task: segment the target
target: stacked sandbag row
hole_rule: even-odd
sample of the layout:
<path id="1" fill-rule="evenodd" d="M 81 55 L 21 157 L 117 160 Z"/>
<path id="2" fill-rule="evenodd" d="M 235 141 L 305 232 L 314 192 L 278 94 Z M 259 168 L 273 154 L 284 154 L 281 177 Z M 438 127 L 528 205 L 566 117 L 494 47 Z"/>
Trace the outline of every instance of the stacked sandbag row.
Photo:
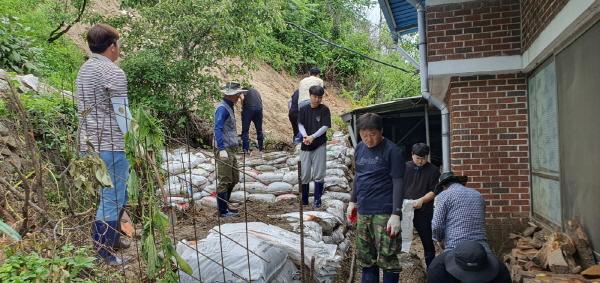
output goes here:
<path id="1" fill-rule="evenodd" d="M 242 155 L 237 155 L 240 174 L 240 183 L 236 184 L 230 200 L 232 202 L 243 202 L 245 198 L 251 201 L 267 202 L 271 203 L 296 198 L 298 193 L 298 175 L 297 168 L 299 145 L 294 153 L 284 151 L 268 152 L 259 157 L 246 155 L 245 160 Z M 169 173 L 163 188 L 173 204 L 189 202 L 191 198 L 199 204 L 205 206 L 216 207 L 215 191 L 216 187 L 214 154 L 209 151 L 190 152 L 185 147 L 171 151 L 163 153 L 163 160 L 162 169 Z M 346 145 L 345 136 L 341 133 L 335 133 L 332 140 L 327 143 L 327 171 L 325 179 L 325 192 L 322 200 L 335 199 L 348 202 L 350 198 L 351 182 L 350 170 L 354 150 Z M 315 186 L 312 182 L 310 188 L 311 195 Z"/>

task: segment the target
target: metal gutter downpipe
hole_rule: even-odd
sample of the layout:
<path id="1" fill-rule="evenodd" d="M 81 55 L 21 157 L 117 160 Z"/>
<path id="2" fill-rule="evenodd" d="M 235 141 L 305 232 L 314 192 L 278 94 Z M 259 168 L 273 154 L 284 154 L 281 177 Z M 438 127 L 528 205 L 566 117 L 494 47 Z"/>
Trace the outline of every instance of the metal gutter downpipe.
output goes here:
<path id="1" fill-rule="evenodd" d="M 441 114 L 442 133 L 442 149 L 443 163 L 442 172 L 450 172 L 450 152 L 449 129 L 449 111 L 445 103 L 430 94 L 429 90 L 428 75 L 427 52 L 425 7 L 422 1 L 416 0 L 406 0 L 416 8 L 418 17 L 418 33 L 419 37 L 420 69 L 421 91 L 423 97 L 440 110 Z"/>

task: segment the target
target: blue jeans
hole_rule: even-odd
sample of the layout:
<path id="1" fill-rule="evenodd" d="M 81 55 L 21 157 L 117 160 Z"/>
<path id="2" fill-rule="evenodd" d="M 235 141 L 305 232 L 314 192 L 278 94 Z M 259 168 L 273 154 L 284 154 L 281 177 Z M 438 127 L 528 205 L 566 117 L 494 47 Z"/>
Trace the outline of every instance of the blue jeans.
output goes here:
<path id="1" fill-rule="evenodd" d="M 96 214 L 96 220 L 107 221 L 118 221 L 121 211 L 128 201 L 127 186 L 127 182 L 129 174 L 129 165 L 124 152 L 122 151 L 100 151 L 99 155 L 106 165 L 114 186 L 113 188 L 100 188 L 100 200 Z"/>
<path id="2" fill-rule="evenodd" d="M 247 107 L 242 110 L 242 143 L 244 152 L 249 150 L 249 133 L 250 123 L 253 122 L 257 133 L 258 149 L 262 151 L 264 142 L 264 136 L 262 127 L 263 117 L 263 113 L 262 108 L 251 107 Z"/>

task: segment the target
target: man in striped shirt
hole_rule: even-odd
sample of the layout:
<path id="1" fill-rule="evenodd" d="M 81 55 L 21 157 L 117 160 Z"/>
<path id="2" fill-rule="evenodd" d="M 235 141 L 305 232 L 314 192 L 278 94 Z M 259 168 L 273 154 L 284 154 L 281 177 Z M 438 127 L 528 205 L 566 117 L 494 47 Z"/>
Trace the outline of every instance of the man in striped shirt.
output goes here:
<path id="1" fill-rule="evenodd" d="M 102 188 L 100 192 L 100 200 L 96 214 L 96 219 L 92 228 L 92 236 L 95 248 L 101 258 L 111 265 L 123 264 L 124 259 L 115 255 L 114 249 L 127 247 L 120 239 L 120 217 L 127 202 L 127 191 L 126 184 L 128 176 L 129 167 L 124 150 L 124 137 L 128 129 L 131 116 L 129 112 L 127 96 L 127 82 L 125 74 L 114 62 L 119 58 L 120 50 L 118 40 L 120 35 L 113 27 L 103 24 L 97 24 L 90 29 L 86 38 L 92 55 L 80 68 L 76 81 L 76 90 L 78 98 L 78 111 L 80 122 L 79 146 L 82 154 L 97 152 L 106 165 L 113 184 L 113 188 Z"/>

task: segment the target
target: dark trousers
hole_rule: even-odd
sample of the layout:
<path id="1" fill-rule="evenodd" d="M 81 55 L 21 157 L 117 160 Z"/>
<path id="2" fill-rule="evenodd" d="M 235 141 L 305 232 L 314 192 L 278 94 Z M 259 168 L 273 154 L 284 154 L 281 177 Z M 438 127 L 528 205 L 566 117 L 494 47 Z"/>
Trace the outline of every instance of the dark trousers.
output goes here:
<path id="1" fill-rule="evenodd" d="M 244 152 L 249 150 L 249 130 L 251 121 L 254 124 L 257 134 L 258 149 L 262 151 L 263 150 L 264 136 L 262 127 L 263 117 L 263 113 L 262 108 L 249 107 L 243 109 L 241 118 L 242 120 L 242 143 Z"/>
<path id="2" fill-rule="evenodd" d="M 424 253 L 426 265 L 429 266 L 429 265 L 435 256 L 435 248 L 432 237 L 432 226 L 433 209 L 429 207 L 424 207 L 420 209 L 416 210 L 415 209 L 413 222 L 414 226 L 418 233 L 424 248 Z"/>
<path id="3" fill-rule="evenodd" d="M 296 111 L 289 111 L 288 116 L 290 122 L 292 126 L 293 132 L 293 139 L 294 137 L 295 139 L 299 132 L 298 123 L 298 112 Z"/>

